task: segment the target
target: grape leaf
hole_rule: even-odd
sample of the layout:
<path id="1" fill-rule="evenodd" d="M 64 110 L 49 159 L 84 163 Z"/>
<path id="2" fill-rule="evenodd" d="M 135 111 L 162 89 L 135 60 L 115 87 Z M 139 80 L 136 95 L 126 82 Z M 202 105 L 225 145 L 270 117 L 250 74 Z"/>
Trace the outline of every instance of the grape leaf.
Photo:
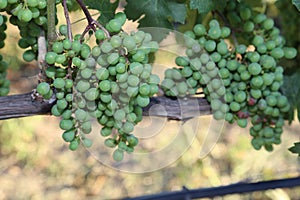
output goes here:
<path id="1" fill-rule="evenodd" d="M 294 117 L 294 110 L 297 109 L 299 114 L 300 110 L 299 98 L 300 94 L 300 70 L 296 71 L 293 74 L 284 76 L 284 83 L 282 87 L 281 88 L 282 93 L 287 97 L 291 106 L 290 112 L 288 114 L 288 119 L 290 123 L 293 121 Z M 300 122 L 300 115 L 298 115 L 298 119 Z"/>
<path id="2" fill-rule="evenodd" d="M 292 0 L 292 3 L 295 5 L 299 12 L 300 12 L 300 0 Z"/>
<path id="3" fill-rule="evenodd" d="M 291 151 L 293 153 L 299 154 L 297 155 L 300 156 L 300 142 L 298 142 L 293 144 L 295 145 L 291 147 L 290 146 L 289 151 Z"/>
<path id="4" fill-rule="evenodd" d="M 191 0 L 190 3 L 190 8 L 193 9 L 198 9 L 198 12 L 201 13 L 207 13 L 211 11 L 214 7 L 214 5 L 213 1 L 209 0 Z"/>
<path id="5" fill-rule="evenodd" d="M 128 18 L 134 21 L 139 21 L 139 27 L 155 27 L 172 28 L 172 22 L 184 23 L 186 16 L 186 8 L 184 3 L 179 3 L 173 0 L 149 0 L 139 1 L 139 3 L 135 0 L 127 0 L 127 4 L 125 7 L 125 12 Z"/>
<path id="6" fill-rule="evenodd" d="M 94 9 L 100 11 L 101 15 L 100 16 L 98 19 L 99 22 L 104 25 L 110 20 L 114 18 L 114 15 L 119 3 L 119 0 L 117 0 L 113 3 L 110 2 L 110 0 L 103 0 L 99 1 L 91 0 L 84 0 L 84 2 L 87 6 L 90 9 Z"/>

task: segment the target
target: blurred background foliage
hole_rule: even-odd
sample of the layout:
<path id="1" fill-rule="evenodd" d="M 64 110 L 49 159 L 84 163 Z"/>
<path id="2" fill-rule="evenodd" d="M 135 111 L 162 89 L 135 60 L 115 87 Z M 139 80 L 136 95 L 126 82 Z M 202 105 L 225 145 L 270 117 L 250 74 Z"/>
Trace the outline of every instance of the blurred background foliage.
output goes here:
<path id="1" fill-rule="evenodd" d="M 196 137 L 188 150 L 174 163 L 162 169 L 153 172 L 138 174 L 122 172 L 103 165 L 89 153 L 86 149 L 82 148 L 75 152 L 68 150 L 67 144 L 62 140 L 57 118 L 50 116 L 37 116 L 24 118 L 0 121 L 0 199 L 87 199 L 116 199 L 128 196 L 142 195 L 164 191 L 181 190 L 183 186 L 190 188 L 199 188 L 223 185 L 241 181 L 255 181 L 300 176 L 300 159 L 287 150 L 299 137 L 300 128 L 299 122 L 295 122 L 290 126 L 285 127 L 281 145 L 275 147 L 274 151 L 270 153 L 263 150 L 257 151 L 252 148 L 248 129 L 242 129 L 234 125 L 225 124 L 216 145 L 206 157 L 199 157 L 205 137 L 210 127 L 211 116 L 203 116 L 192 120 L 199 122 L 199 128 Z M 7 49 L 2 53 L 10 63 L 9 78 L 12 82 L 11 94 L 28 92 L 36 87 L 38 70 L 35 62 L 25 64 L 21 60 L 22 53 L 16 43 L 18 30 L 9 26 Z M 298 199 L 300 195 L 300 188 L 292 188 L 288 189 L 280 189 L 241 195 L 232 195 L 217 199 L 270 199 L 279 200 Z M 81 21 L 74 24 L 73 29 L 78 30 L 85 26 L 85 21 Z M 79 11 L 72 14 L 72 20 L 79 19 L 83 14 Z M 187 121 L 183 126 L 182 134 L 189 129 L 191 121 Z M 129 22 L 127 26 L 128 30 L 135 30 L 136 24 Z M 168 56 L 161 54 L 163 62 L 167 65 Z M 167 129 L 163 135 L 164 139 L 168 140 L 169 134 Z M 168 121 L 173 126 L 178 126 L 180 122 Z M 214 134 L 213 130 L 209 130 L 209 134 Z M 59 23 L 65 23 L 61 19 Z M 57 12 L 61 13 L 60 7 Z"/>

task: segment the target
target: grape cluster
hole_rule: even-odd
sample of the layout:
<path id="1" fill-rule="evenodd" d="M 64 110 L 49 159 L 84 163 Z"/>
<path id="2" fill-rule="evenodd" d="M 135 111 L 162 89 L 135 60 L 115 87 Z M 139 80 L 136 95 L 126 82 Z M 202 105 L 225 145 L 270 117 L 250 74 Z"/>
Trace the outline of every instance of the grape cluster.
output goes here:
<path id="1" fill-rule="evenodd" d="M 0 11 L 6 11 L 10 15 L 9 22 L 14 25 L 18 27 L 21 37 L 18 42 L 19 47 L 27 50 L 23 54 L 23 59 L 29 62 L 35 59 L 37 55 L 38 46 L 37 43 L 37 39 L 40 34 L 42 29 L 47 31 L 47 17 L 46 19 L 47 14 L 46 11 L 47 1 L 45 0 L 2 0 L 0 3 Z"/>
<path id="2" fill-rule="evenodd" d="M 165 71 L 165 78 L 162 83 L 162 87 L 167 95 L 182 97 L 186 95 L 193 95 L 201 88 L 210 103 L 214 118 L 218 120 L 223 118 L 230 123 L 236 122 L 241 127 L 246 127 L 248 122 L 248 118 L 251 118 L 252 126 L 249 133 L 253 136 L 252 143 L 254 149 L 259 149 L 263 146 L 270 152 L 273 148 L 272 144 L 279 144 L 284 122 L 284 115 L 290 108 L 287 98 L 280 93 L 280 88 L 283 82 L 283 67 L 278 66 L 278 61 L 282 58 L 293 59 L 296 55 L 296 49 L 284 46 L 284 38 L 281 36 L 278 28 L 274 27 L 274 21 L 263 14 L 256 14 L 248 7 L 242 4 L 236 9 L 237 5 L 230 1 L 227 16 L 231 23 L 243 28 L 243 32 L 248 34 L 243 40 L 247 39 L 246 43 L 236 44 L 232 49 L 228 41 L 232 30 L 228 27 L 221 27 L 217 19 L 213 19 L 208 23 L 208 27 L 201 24 L 194 25 L 193 31 L 189 31 L 185 32 L 186 56 L 178 56 L 175 61 L 179 67 L 172 68 Z M 237 10 L 239 13 L 233 12 Z"/>
<path id="3" fill-rule="evenodd" d="M 7 73 L 8 64 L 3 60 L 3 56 L 1 54 L 0 56 L 0 96 L 5 96 L 9 93 L 9 89 L 10 81 L 6 79 Z M 6 24 L 7 18 L 7 17 L 0 14 L 0 49 L 4 47 L 4 41 L 6 37 L 6 35 L 5 31 L 7 28 Z"/>
<path id="4" fill-rule="evenodd" d="M 105 140 L 105 145 L 112 148 L 116 148 L 113 154 L 113 158 L 118 161 L 122 160 L 124 152 L 133 152 L 134 148 L 138 144 L 138 139 L 131 133 L 134 129 L 135 125 L 142 120 L 142 108 L 148 105 L 150 101 L 150 97 L 158 92 L 159 77 L 152 73 L 152 67 L 149 63 L 149 55 L 158 50 L 158 44 L 152 40 L 152 36 L 148 33 L 141 31 L 133 32 L 129 34 L 120 30 L 126 20 L 125 13 L 116 13 L 115 18 L 106 23 L 106 28 L 112 36 L 107 35 L 105 31 L 101 29 L 95 30 L 96 45 L 91 47 L 88 43 L 81 42 L 81 35 L 76 35 L 74 41 L 66 39 L 55 42 L 52 47 L 52 51 L 47 53 L 45 59 L 48 64 L 53 66 L 46 69 L 46 75 L 53 80 L 52 84 L 44 82 L 40 83 L 37 87 L 37 92 L 46 98 L 51 98 L 54 89 L 57 100 L 56 104 L 52 108 L 52 114 L 56 116 L 63 116 L 59 126 L 64 130 L 63 137 L 65 141 L 70 142 L 69 149 L 74 150 L 78 148 L 80 141 L 87 147 L 91 146 L 92 142 L 85 135 L 91 132 L 91 119 L 95 118 L 102 127 L 100 133 L 104 137 L 112 136 Z M 66 26 L 62 25 L 60 29 L 60 34 L 66 34 Z"/>

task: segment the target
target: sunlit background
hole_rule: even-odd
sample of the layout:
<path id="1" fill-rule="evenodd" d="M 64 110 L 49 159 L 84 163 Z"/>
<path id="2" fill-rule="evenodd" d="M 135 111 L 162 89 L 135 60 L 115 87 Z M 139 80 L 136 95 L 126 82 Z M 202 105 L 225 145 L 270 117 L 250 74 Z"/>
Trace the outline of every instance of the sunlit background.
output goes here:
<path id="1" fill-rule="evenodd" d="M 192 131 L 195 136 L 183 154 L 176 157 L 173 162 L 160 169 L 145 173 L 134 173 L 124 172 L 101 163 L 101 155 L 93 150 L 92 154 L 83 147 L 72 153 L 61 137 L 62 131 L 59 127 L 59 119 L 52 116 L 37 116 L 0 121 L 0 199 L 116 199 L 129 196 L 134 196 L 157 193 L 165 191 L 181 190 L 183 186 L 191 189 L 224 185 L 242 181 L 255 181 L 294 177 L 300 175 L 300 162 L 296 155 L 290 153 L 287 149 L 292 146 L 295 141 L 299 140 L 300 125 L 298 121 L 289 126 L 285 126 L 281 145 L 277 145 L 272 153 L 263 150 L 259 151 L 254 150 L 250 144 L 251 138 L 248 128 L 244 129 L 240 128 L 236 125 L 225 124 L 221 131 L 211 129 L 212 116 L 203 116 L 192 119 L 184 123 L 176 121 L 164 121 L 164 130 L 159 132 L 160 137 L 151 144 L 172 140 L 172 133 L 189 135 Z M 22 52 L 17 45 L 18 36 L 16 27 L 9 27 L 7 34 L 6 50 L 1 53 L 11 65 L 8 77 L 11 81 L 11 94 L 15 94 L 29 92 L 36 87 L 38 70 L 35 62 L 24 64 L 21 59 Z M 289 189 L 279 189 L 240 195 L 232 195 L 224 197 L 224 199 L 269 199 L 279 200 L 298 199 L 300 195 L 300 188 L 291 188 Z M 175 63 L 169 60 L 175 55 L 166 55 L 161 52 L 157 54 L 157 61 L 171 67 Z M 73 30 L 81 30 L 87 23 L 82 20 L 74 24 Z M 71 16 L 73 21 L 83 18 L 82 14 L 79 10 Z M 127 30 L 134 30 L 137 25 L 129 21 L 126 25 Z M 146 160 L 142 165 L 152 165 L 156 160 Z M 154 119 L 147 119 L 142 123 L 153 123 Z M 164 159 L 170 156 L 162 153 L 160 158 Z M 158 64 L 154 71 L 161 72 Z M 197 127 L 196 133 L 192 128 L 196 123 Z M 212 138 L 211 143 L 207 143 L 207 138 Z M 64 23 L 63 16 L 59 22 Z M 96 127 L 93 132 L 99 132 Z M 57 10 L 61 14 L 61 7 Z"/>

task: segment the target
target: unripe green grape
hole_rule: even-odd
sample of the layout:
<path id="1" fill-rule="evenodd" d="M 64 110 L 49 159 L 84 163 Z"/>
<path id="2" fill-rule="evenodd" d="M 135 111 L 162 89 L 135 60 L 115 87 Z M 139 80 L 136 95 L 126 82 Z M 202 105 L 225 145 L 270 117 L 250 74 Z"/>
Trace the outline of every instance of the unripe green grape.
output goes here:
<path id="1" fill-rule="evenodd" d="M 251 9 L 249 8 L 242 8 L 239 13 L 240 13 L 241 18 L 245 21 L 250 19 L 251 17 Z"/>
<path id="2" fill-rule="evenodd" d="M 205 45 L 205 49 L 209 52 L 211 52 L 215 50 L 216 46 L 217 46 L 215 41 L 211 40 L 207 40 L 209 41 L 206 41 Z"/>
<path id="3" fill-rule="evenodd" d="M 113 159 L 118 162 L 118 161 L 122 161 L 124 157 L 124 151 L 120 150 L 121 149 L 116 149 L 113 153 Z"/>
<path id="4" fill-rule="evenodd" d="M 229 106 L 230 106 L 230 109 L 234 112 L 235 112 L 239 111 L 241 107 L 240 108 L 240 104 L 234 101 L 232 101 Z"/>
<path id="5" fill-rule="evenodd" d="M 297 53 L 297 50 L 295 48 L 289 47 L 284 47 L 283 49 L 284 53 L 284 57 L 288 59 L 292 59 L 296 57 Z"/>
<path id="6" fill-rule="evenodd" d="M 138 75 L 142 73 L 144 69 L 143 70 L 143 65 L 141 63 L 137 62 L 132 62 L 131 64 L 130 62 L 129 68 L 130 72 L 135 75 Z"/>
<path id="7" fill-rule="evenodd" d="M 264 38 L 262 36 L 258 35 L 257 35 L 253 38 L 252 43 L 256 46 L 257 46 L 263 43 L 264 43 Z"/>
<path id="8" fill-rule="evenodd" d="M 61 54 L 59 55 L 57 55 L 55 61 L 55 63 L 60 64 L 64 64 L 66 62 L 66 58 L 65 55 Z"/>
<path id="9" fill-rule="evenodd" d="M 257 77 L 253 77 L 251 80 L 251 83 L 250 83 L 253 88 L 257 89 L 261 87 L 262 85 L 263 87 L 264 82 L 262 77 L 260 76 L 255 76 Z"/>
<path id="10" fill-rule="evenodd" d="M 241 44 L 237 46 L 236 47 L 236 52 L 240 54 L 244 54 L 246 52 L 247 48 L 245 45 Z"/>
<path id="11" fill-rule="evenodd" d="M 109 71 L 105 68 L 99 68 L 96 72 L 96 76 L 98 80 L 104 80 L 108 79 L 109 75 Z"/>
<path id="12" fill-rule="evenodd" d="M 107 61 L 110 65 L 114 65 L 118 63 L 119 58 L 119 54 L 117 53 L 112 53 L 107 57 Z"/>
<path id="13" fill-rule="evenodd" d="M 140 50 L 137 50 L 136 52 L 132 57 L 134 61 L 139 62 L 143 62 L 141 61 L 145 60 L 145 55 L 144 51 Z"/>
<path id="14" fill-rule="evenodd" d="M 82 46 L 80 42 L 81 41 L 74 40 L 72 43 L 72 47 L 71 47 L 74 52 L 79 53 L 81 49 L 81 45 Z"/>
<path id="15" fill-rule="evenodd" d="M 103 30 L 100 29 L 96 31 L 95 34 L 96 39 L 100 41 L 104 40 L 106 37 L 106 36 Z"/>
<path id="16" fill-rule="evenodd" d="M 228 27 L 222 27 L 221 30 L 221 38 L 225 38 L 229 37 L 231 33 L 231 29 Z"/>
<path id="17" fill-rule="evenodd" d="M 118 48 L 122 45 L 122 41 L 121 37 L 117 35 L 113 35 L 110 40 L 110 42 L 112 46 L 112 47 L 117 48 Z"/>
<path id="18" fill-rule="evenodd" d="M 269 18 L 265 20 L 264 20 L 262 25 L 264 29 L 269 30 L 272 28 L 273 28 L 274 24 L 274 20 L 270 18 Z"/>
<path id="19" fill-rule="evenodd" d="M 254 18 L 255 19 L 253 19 L 256 24 L 258 24 L 262 22 L 267 19 L 267 16 L 265 14 L 259 13 L 261 14 L 257 14 Z"/>
<path id="20" fill-rule="evenodd" d="M 120 109 L 116 111 L 113 115 L 115 120 L 119 121 L 123 121 L 121 120 L 125 119 L 126 113 L 125 114 L 124 110 Z"/>
<path id="21" fill-rule="evenodd" d="M 134 37 L 129 36 L 125 36 L 123 40 L 123 45 L 129 52 L 135 49 L 136 47 L 136 43 L 134 39 L 132 38 Z"/>
<path id="22" fill-rule="evenodd" d="M 68 104 L 68 102 L 64 99 L 61 99 L 57 100 L 56 104 L 58 109 L 63 110 L 66 108 L 67 108 Z"/>
<path id="23" fill-rule="evenodd" d="M 1 0 L 0 3 L 0 9 L 5 9 L 6 8 L 8 3 L 7 0 Z"/>
<path id="24" fill-rule="evenodd" d="M 53 86 L 58 89 L 61 89 L 65 87 L 65 80 L 62 78 L 56 78 L 53 83 Z"/>
<path id="25" fill-rule="evenodd" d="M 193 30 L 196 36 L 202 36 L 206 34 L 206 29 L 204 25 L 200 24 L 196 24 L 193 28 Z"/>
<path id="26" fill-rule="evenodd" d="M 59 99 L 63 99 L 65 97 L 65 93 L 63 92 L 57 92 L 56 94 L 56 98 Z"/>
<path id="27" fill-rule="evenodd" d="M 257 99 L 261 98 L 262 94 L 261 90 L 255 89 L 251 89 L 250 92 L 251 96 L 256 99 Z"/>
<path id="28" fill-rule="evenodd" d="M 113 19 L 109 21 L 107 25 L 109 27 L 110 31 L 111 32 L 116 32 L 114 33 L 119 32 L 120 32 L 122 25 L 122 23 L 117 19 Z"/>
<path id="29" fill-rule="evenodd" d="M 274 74 L 272 73 L 264 73 L 262 77 L 263 77 L 264 85 L 268 86 L 272 84 L 274 80 Z"/>
<path id="30" fill-rule="evenodd" d="M 248 120 L 246 119 L 239 119 L 238 118 L 237 123 L 241 128 L 246 128 L 248 123 Z"/>
<path id="31" fill-rule="evenodd" d="M 247 97 L 246 93 L 243 91 L 238 91 L 238 92 L 234 94 L 234 100 L 239 103 L 245 102 L 245 101 Z"/>
<path id="32" fill-rule="evenodd" d="M 84 94 L 84 96 L 87 100 L 91 101 L 94 101 L 98 98 L 99 94 L 99 90 L 96 88 L 92 88 L 88 89 Z"/>
<path id="33" fill-rule="evenodd" d="M 30 50 L 26 50 L 23 54 L 23 59 L 27 62 L 29 62 L 33 61 L 36 57 L 36 53 L 33 52 L 35 51 Z"/>
<path id="34" fill-rule="evenodd" d="M 276 62 L 274 58 L 270 56 L 266 55 L 264 55 L 260 57 L 260 62 L 259 62 L 264 69 L 270 69 L 276 66 Z"/>
<path id="35" fill-rule="evenodd" d="M 178 83 L 176 87 L 177 87 L 177 90 L 181 96 L 181 93 L 184 97 L 186 93 L 188 89 L 188 88 L 187 84 L 185 82 L 181 82 L 179 83 Z"/>
<path id="36" fill-rule="evenodd" d="M 32 13 L 30 9 L 24 9 L 20 11 L 18 15 L 19 20 L 23 22 L 29 22 L 32 18 L 32 16 L 33 18 Z"/>
<path id="37" fill-rule="evenodd" d="M 122 131 L 123 131 L 128 134 L 131 133 L 134 129 L 134 124 L 130 122 L 125 122 L 122 127 Z"/>
<path id="38" fill-rule="evenodd" d="M 42 82 L 38 84 L 37 88 L 37 92 L 42 95 L 46 95 L 50 90 L 50 85 L 46 82 Z"/>
<path id="39" fill-rule="evenodd" d="M 224 55 L 228 52 L 228 48 L 226 43 L 222 40 L 217 44 L 217 49 L 218 53 L 222 54 L 220 55 Z"/>
<path id="40" fill-rule="evenodd" d="M 63 120 L 65 119 L 61 120 L 59 125 L 62 130 L 68 130 L 72 129 L 74 125 L 72 120 Z"/>
<path id="41" fill-rule="evenodd" d="M 63 140 L 66 142 L 70 142 L 74 140 L 75 138 L 75 133 L 76 133 L 74 129 L 69 130 L 65 131 L 62 135 Z"/>
<path id="42" fill-rule="evenodd" d="M 193 73 L 193 71 L 190 67 L 186 66 L 187 67 L 183 67 L 181 71 L 182 76 L 185 77 L 190 77 Z"/>
<path id="43" fill-rule="evenodd" d="M 271 56 L 277 59 L 279 59 L 283 57 L 284 56 L 284 52 L 282 48 L 276 47 L 278 48 L 274 48 L 270 53 Z"/>
<path id="44" fill-rule="evenodd" d="M 83 145 L 88 148 L 92 146 L 93 143 L 92 140 L 91 140 L 88 138 L 83 138 L 82 141 Z"/>
<path id="45" fill-rule="evenodd" d="M 86 92 L 90 87 L 90 83 L 88 81 L 84 80 L 80 80 L 76 85 L 75 88 L 76 86 L 77 91 L 82 92 Z"/>
<path id="46" fill-rule="evenodd" d="M 227 62 L 227 69 L 229 69 L 231 71 L 235 71 L 238 67 L 238 62 L 235 60 L 230 60 L 228 61 Z"/>
<path id="47" fill-rule="evenodd" d="M 53 43 L 52 48 L 53 51 L 58 54 L 62 53 L 64 48 L 63 49 L 63 44 L 64 43 L 60 42 L 57 41 Z"/>
<path id="48" fill-rule="evenodd" d="M 260 74 L 262 70 L 260 65 L 257 63 L 251 63 L 248 67 L 248 71 L 249 71 L 251 75 L 256 75 Z"/>
<path id="49" fill-rule="evenodd" d="M 277 98 L 274 96 L 271 95 L 266 97 L 266 101 L 268 105 L 269 106 L 273 107 L 273 106 L 277 105 Z"/>
<path id="50" fill-rule="evenodd" d="M 260 57 L 259 53 L 255 52 L 249 52 L 248 51 L 247 56 L 252 63 L 259 62 L 260 58 Z"/>
<path id="51" fill-rule="evenodd" d="M 69 145 L 69 149 L 73 151 L 77 150 L 79 146 L 79 140 L 78 142 L 75 138 L 75 140 L 71 141 Z"/>
<path id="52" fill-rule="evenodd" d="M 219 110 L 218 110 L 214 112 L 213 111 L 213 115 L 214 119 L 219 120 L 226 118 L 225 117 L 225 113 L 224 113 Z"/>
<path id="53" fill-rule="evenodd" d="M 251 21 L 246 21 L 243 26 L 244 31 L 247 32 L 252 32 L 254 29 L 254 23 Z"/>
<path id="54" fill-rule="evenodd" d="M 101 101 L 105 103 L 109 103 L 110 102 L 112 98 L 111 94 L 105 92 L 101 92 L 103 93 L 100 93 L 100 97 Z"/>
<path id="55" fill-rule="evenodd" d="M 128 78 L 127 82 L 128 84 L 129 85 L 134 87 L 138 85 L 140 81 L 138 77 L 135 75 L 129 75 Z"/>
<path id="56" fill-rule="evenodd" d="M 142 107 L 146 107 L 150 102 L 150 98 L 146 96 L 138 95 L 136 99 L 137 104 Z"/>
<path id="57" fill-rule="evenodd" d="M 46 62 L 51 65 L 55 63 L 57 54 L 54 52 L 47 52 L 45 58 Z"/>
<path id="58" fill-rule="evenodd" d="M 62 115 L 62 111 L 57 108 L 57 105 L 53 105 L 55 106 L 52 106 L 51 110 L 51 114 L 57 117 Z"/>

